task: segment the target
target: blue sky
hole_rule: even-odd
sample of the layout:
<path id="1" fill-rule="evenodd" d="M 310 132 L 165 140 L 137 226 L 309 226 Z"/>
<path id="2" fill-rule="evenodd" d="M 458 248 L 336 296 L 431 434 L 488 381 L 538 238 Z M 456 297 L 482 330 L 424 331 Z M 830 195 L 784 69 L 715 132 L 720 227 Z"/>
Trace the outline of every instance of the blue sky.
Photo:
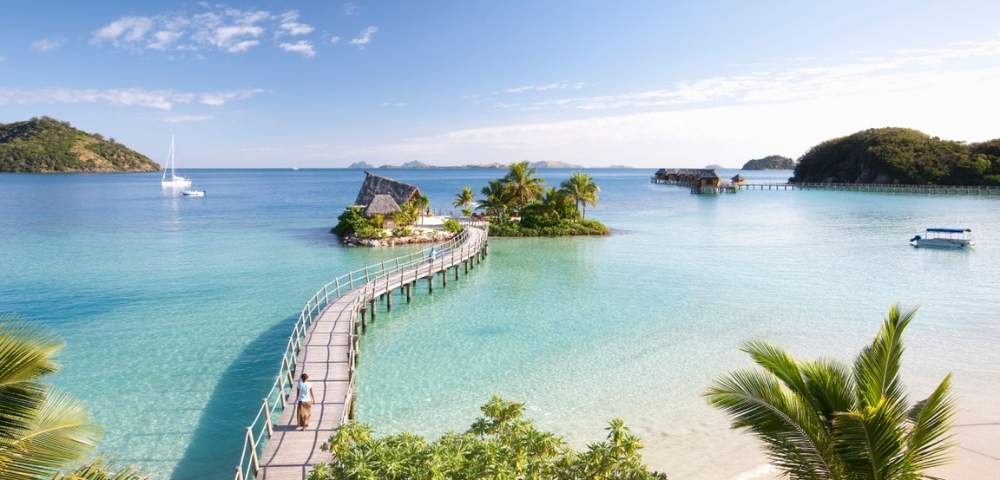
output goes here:
<path id="1" fill-rule="evenodd" d="M 699 166 L 710 163 L 738 165 L 747 159 L 774 153 L 797 156 L 821 140 L 868 127 L 909 126 L 943 137 L 972 141 L 1000 137 L 995 117 L 1000 99 L 1000 2 L 670 2 L 666 1 L 400 2 L 40 2 L 6 4 L 0 31 L 0 123 L 48 114 L 121 141 L 161 161 L 172 132 L 178 135 L 178 163 L 193 167 L 335 167 L 362 160 L 378 164 L 419 160 L 443 165 L 516 160 L 559 160 L 588 165 Z"/>

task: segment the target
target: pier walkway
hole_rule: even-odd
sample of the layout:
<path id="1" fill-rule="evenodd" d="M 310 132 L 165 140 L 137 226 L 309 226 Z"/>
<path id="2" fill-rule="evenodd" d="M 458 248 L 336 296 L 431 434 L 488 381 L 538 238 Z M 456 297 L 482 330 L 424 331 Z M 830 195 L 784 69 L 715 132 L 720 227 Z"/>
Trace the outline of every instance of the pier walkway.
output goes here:
<path id="1" fill-rule="evenodd" d="M 350 272 L 324 285 L 303 307 L 281 360 L 281 367 L 271 389 L 263 399 L 253 422 L 246 428 L 242 454 L 235 472 L 235 479 L 304 480 L 314 465 L 329 460 L 329 453 L 319 450 L 336 428 L 353 417 L 355 398 L 355 367 L 359 352 L 359 336 L 365 333 L 368 323 L 376 321 L 379 304 L 391 311 L 394 291 L 408 303 L 419 280 L 425 280 L 429 292 L 433 292 L 436 276 L 444 287 L 451 272 L 457 281 L 461 269 L 467 274 L 488 255 L 487 233 L 484 225 L 470 223 L 449 242 Z M 304 371 L 309 374 L 316 398 L 309 427 L 303 431 L 296 428 L 295 409 L 296 381 Z"/>

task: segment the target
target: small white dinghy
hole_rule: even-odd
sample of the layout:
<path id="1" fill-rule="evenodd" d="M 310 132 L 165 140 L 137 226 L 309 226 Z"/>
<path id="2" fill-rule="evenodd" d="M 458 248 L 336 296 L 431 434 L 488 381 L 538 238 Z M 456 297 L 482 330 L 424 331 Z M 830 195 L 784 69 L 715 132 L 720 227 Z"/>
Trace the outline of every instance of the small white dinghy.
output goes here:
<path id="1" fill-rule="evenodd" d="M 206 193 L 202 190 L 185 190 L 181 193 L 185 196 L 196 197 L 204 197 Z"/>
<path id="2" fill-rule="evenodd" d="M 910 244 L 915 247 L 920 248 L 964 249 L 973 247 L 975 243 L 973 239 L 971 229 L 965 228 L 927 228 L 925 231 L 925 236 L 917 235 L 910 239 Z"/>

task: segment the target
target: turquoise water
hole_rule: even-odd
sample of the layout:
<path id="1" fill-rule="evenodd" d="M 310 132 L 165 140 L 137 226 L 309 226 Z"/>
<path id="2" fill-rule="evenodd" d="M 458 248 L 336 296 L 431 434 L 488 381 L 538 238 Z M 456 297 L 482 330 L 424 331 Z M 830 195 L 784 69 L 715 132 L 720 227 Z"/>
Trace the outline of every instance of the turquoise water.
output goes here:
<path id="1" fill-rule="evenodd" d="M 999 421 L 1000 409 L 991 401 L 1000 389 L 1000 329 L 996 320 L 1000 305 L 1000 199 L 823 192 L 742 192 L 735 195 L 697 196 L 675 187 L 649 184 L 647 170 L 598 170 L 593 172 L 602 187 L 601 205 L 591 212 L 615 230 L 608 238 L 492 240 L 490 258 L 475 273 L 384 315 L 363 340 L 358 415 L 385 433 L 404 429 L 433 434 L 466 427 L 492 393 L 526 402 L 533 419 L 581 444 L 601 436 L 606 420 L 619 415 L 645 439 L 648 462 L 677 478 L 727 478 L 752 469 L 763 461 L 750 438 L 727 431 L 725 418 L 706 407 L 699 395 L 715 376 L 747 362 L 736 348 L 748 338 L 769 338 L 802 355 L 846 358 L 870 338 L 887 306 L 894 300 L 923 308 L 908 337 L 907 382 L 915 394 L 924 394 L 946 371 L 954 372 L 962 421 Z M 67 341 L 57 385 L 86 400 L 106 430 L 102 447 L 120 461 L 138 463 L 161 478 L 213 478 L 230 473 L 240 449 L 242 431 L 272 379 L 291 324 L 301 305 L 321 283 L 346 270 L 401 251 L 343 248 L 327 231 L 342 207 L 353 200 L 363 173 L 343 170 L 257 171 L 202 170 L 189 172 L 207 198 L 179 198 L 162 192 L 156 175 L 0 175 L 0 312 L 12 312 L 51 328 Z M 497 170 L 392 171 L 390 175 L 419 184 L 436 207 L 446 207 L 463 184 L 479 189 Z M 971 226 L 980 244 L 973 252 L 915 250 L 905 240 L 927 225 Z M 567 177 L 568 171 L 545 172 L 551 183 Z M 782 180 L 789 172 L 763 173 L 767 180 Z"/>

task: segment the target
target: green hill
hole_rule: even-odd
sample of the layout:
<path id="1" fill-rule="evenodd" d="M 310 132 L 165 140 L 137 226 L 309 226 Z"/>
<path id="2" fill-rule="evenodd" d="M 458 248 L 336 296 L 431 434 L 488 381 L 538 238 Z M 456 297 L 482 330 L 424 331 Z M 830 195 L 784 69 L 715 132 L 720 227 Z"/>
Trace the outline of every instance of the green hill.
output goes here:
<path id="1" fill-rule="evenodd" d="M 0 125 L 0 172 L 25 172 L 40 173 L 63 172 L 141 172 L 160 171 L 160 166 L 147 157 L 98 134 L 91 134 L 74 128 L 67 122 L 62 122 L 46 116 L 29 120 Z"/>
<path id="2" fill-rule="evenodd" d="M 932 137 L 916 130 L 900 128 L 881 128 L 861 131 L 848 136 L 826 141 L 812 148 L 799 159 L 792 182 L 896 183 L 901 184 L 986 185 L 1000 185 L 1000 139 L 976 144 L 969 144 Z"/>
<path id="3" fill-rule="evenodd" d="M 778 155 L 771 155 L 758 159 L 753 159 L 748 161 L 743 165 L 742 170 L 772 170 L 781 169 L 790 170 L 795 168 L 795 161 L 790 158 Z"/>

